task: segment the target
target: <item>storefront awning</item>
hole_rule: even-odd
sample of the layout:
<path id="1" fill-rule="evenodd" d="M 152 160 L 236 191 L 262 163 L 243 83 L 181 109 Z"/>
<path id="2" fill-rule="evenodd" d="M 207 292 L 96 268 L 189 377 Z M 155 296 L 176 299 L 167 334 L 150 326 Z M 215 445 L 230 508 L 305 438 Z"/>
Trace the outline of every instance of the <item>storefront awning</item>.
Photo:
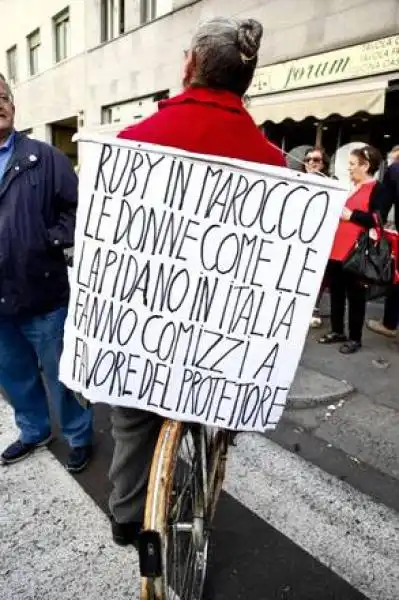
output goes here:
<path id="1" fill-rule="evenodd" d="M 322 120 L 333 114 L 337 114 L 346 117 L 361 111 L 371 114 L 383 114 L 385 104 L 385 94 L 388 83 L 387 79 L 377 79 L 358 83 L 351 81 L 334 85 L 322 86 L 317 88 L 281 93 L 268 96 L 251 98 L 248 110 L 258 126 L 268 121 L 279 123 L 287 118 L 298 122 L 310 116 Z"/>

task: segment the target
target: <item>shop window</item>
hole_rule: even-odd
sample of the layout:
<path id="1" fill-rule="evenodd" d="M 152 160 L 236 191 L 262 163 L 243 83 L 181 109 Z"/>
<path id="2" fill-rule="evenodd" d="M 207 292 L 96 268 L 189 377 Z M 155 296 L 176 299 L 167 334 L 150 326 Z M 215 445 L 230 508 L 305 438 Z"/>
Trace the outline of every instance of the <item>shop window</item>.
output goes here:
<path id="1" fill-rule="evenodd" d="M 28 57 L 29 75 L 32 76 L 39 72 L 39 54 L 41 42 L 40 37 L 40 29 L 37 29 L 28 36 L 27 35 Z"/>
<path id="2" fill-rule="evenodd" d="M 101 42 L 109 41 L 117 37 L 125 32 L 125 0 L 101 0 L 101 9 L 100 13 L 101 25 Z"/>
<path id="3" fill-rule="evenodd" d="M 7 67 L 8 79 L 11 84 L 17 84 L 17 46 L 15 45 L 7 51 L 6 55 Z"/>
<path id="4" fill-rule="evenodd" d="M 53 24 L 55 48 L 55 60 L 57 63 L 67 58 L 69 54 L 70 32 L 70 26 L 69 9 L 65 9 L 62 13 L 53 18 Z"/>
<path id="5" fill-rule="evenodd" d="M 143 24 L 147 23 L 172 11 L 173 6 L 172 4 L 172 0 L 141 0 L 141 23 Z"/>

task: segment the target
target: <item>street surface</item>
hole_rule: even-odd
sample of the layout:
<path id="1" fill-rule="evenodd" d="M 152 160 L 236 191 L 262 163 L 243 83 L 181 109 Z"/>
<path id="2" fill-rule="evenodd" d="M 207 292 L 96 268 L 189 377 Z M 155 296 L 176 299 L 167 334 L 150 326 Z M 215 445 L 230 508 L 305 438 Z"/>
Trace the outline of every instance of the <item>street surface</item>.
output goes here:
<path id="1" fill-rule="evenodd" d="M 262 600 L 397 600 L 399 596 L 399 517 L 396 511 L 379 503 L 261 435 L 242 435 L 231 455 L 225 489 L 216 518 L 206 596 L 208 600 L 246 600 L 253 597 Z M 138 559 L 134 549 L 121 549 L 111 542 L 108 521 L 105 513 L 108 488 L 106 474 L 111 452 L 107 407 L 98 407 L 96 429 L 97 456 L 87 471 L 73 479 L 51 453 L 44 449 L 20 463 L 0 471 L 1 542 L 0 600 L 116 600 L 138 598 Z M 2 447 L 13 439 L 15 432 L 10 408 L 0 400 L 0 443 Z M 59 457 L 65 456 L 65 447 L 57 440 L 51 450 Z"/>

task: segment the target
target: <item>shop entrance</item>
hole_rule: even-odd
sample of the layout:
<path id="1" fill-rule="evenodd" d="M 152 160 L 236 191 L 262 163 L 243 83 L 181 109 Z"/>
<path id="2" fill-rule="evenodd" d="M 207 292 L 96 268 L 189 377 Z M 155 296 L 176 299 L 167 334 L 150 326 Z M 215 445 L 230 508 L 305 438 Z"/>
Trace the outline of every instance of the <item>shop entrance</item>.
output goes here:
<path id="1" fill-rule="evenodd" d="M 281 147 L 287 152 L 297 155 L 296 148 L 317 145 L 322 145 L 330 156 L 334 156 L 339 148 L 351 142 L 362 142 L 370 144 L 379 149 L 384 158 L 393 146 L 399 143 L 399 81 L 394 83 L 387 91 L 384 114 L 375 115 L 359 112 L 351 117 L 345 118 L 339 115 L 332 115 L 322 121 L 318 121 L 313 117 L 309 117 L 298 123 L 290 119 L 277 124 L 267 121 L 264 125 L 264 130 L 269 139 Z"/>
<path id="2" fill-rule="evenodd" d="M 77 143 L 72 141 L 72 137 L 77 133 L 78 124 L 77 117 L 70 117 L 50 124 L 51 130 L 51 143 L 63 152 L 71 161 L 74 167 L 76 167 L 78 162 L 78 154 Z"/>

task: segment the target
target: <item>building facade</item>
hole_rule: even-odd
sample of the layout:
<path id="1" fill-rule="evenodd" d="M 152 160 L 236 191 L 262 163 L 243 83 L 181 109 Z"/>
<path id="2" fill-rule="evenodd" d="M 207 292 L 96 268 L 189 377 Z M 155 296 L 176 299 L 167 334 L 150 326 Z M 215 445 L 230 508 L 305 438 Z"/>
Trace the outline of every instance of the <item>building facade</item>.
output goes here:
<path id="1" fill-rule="evenodd" d="M 0 8 L 4 24 L 0 41 L 0 71 L 12 82 L 17 110 L 17 127 L 36 137 L 57 145 L 64 149 L 74 162 L 78 161 L 76 146 L 71 140 L 72 134 L 81 129 L 93 132 L 114 133 L 123 127 L 156 111 L 156 101 L 179 91 L 183 53 L 198 22 L 215 15 L 250 16 L 261 20 L 265 30 L 258 71 L 250 91 L 249 108 L 258 125 L 264 127 L 269 136 L 290 152 L 303 145 L 322 142 L 332 154 L 342 144 L 354 141 L 369 141 L 371 129 L 382 130 L 378 142 L 382 149 L 399 142 L 398 118 L 385 118 L 388 109 L 393 115 L 399 106 L 397 94 L 399 87 L 399 0 L 154 0 L 23 0 L 0 0 Z"/>

